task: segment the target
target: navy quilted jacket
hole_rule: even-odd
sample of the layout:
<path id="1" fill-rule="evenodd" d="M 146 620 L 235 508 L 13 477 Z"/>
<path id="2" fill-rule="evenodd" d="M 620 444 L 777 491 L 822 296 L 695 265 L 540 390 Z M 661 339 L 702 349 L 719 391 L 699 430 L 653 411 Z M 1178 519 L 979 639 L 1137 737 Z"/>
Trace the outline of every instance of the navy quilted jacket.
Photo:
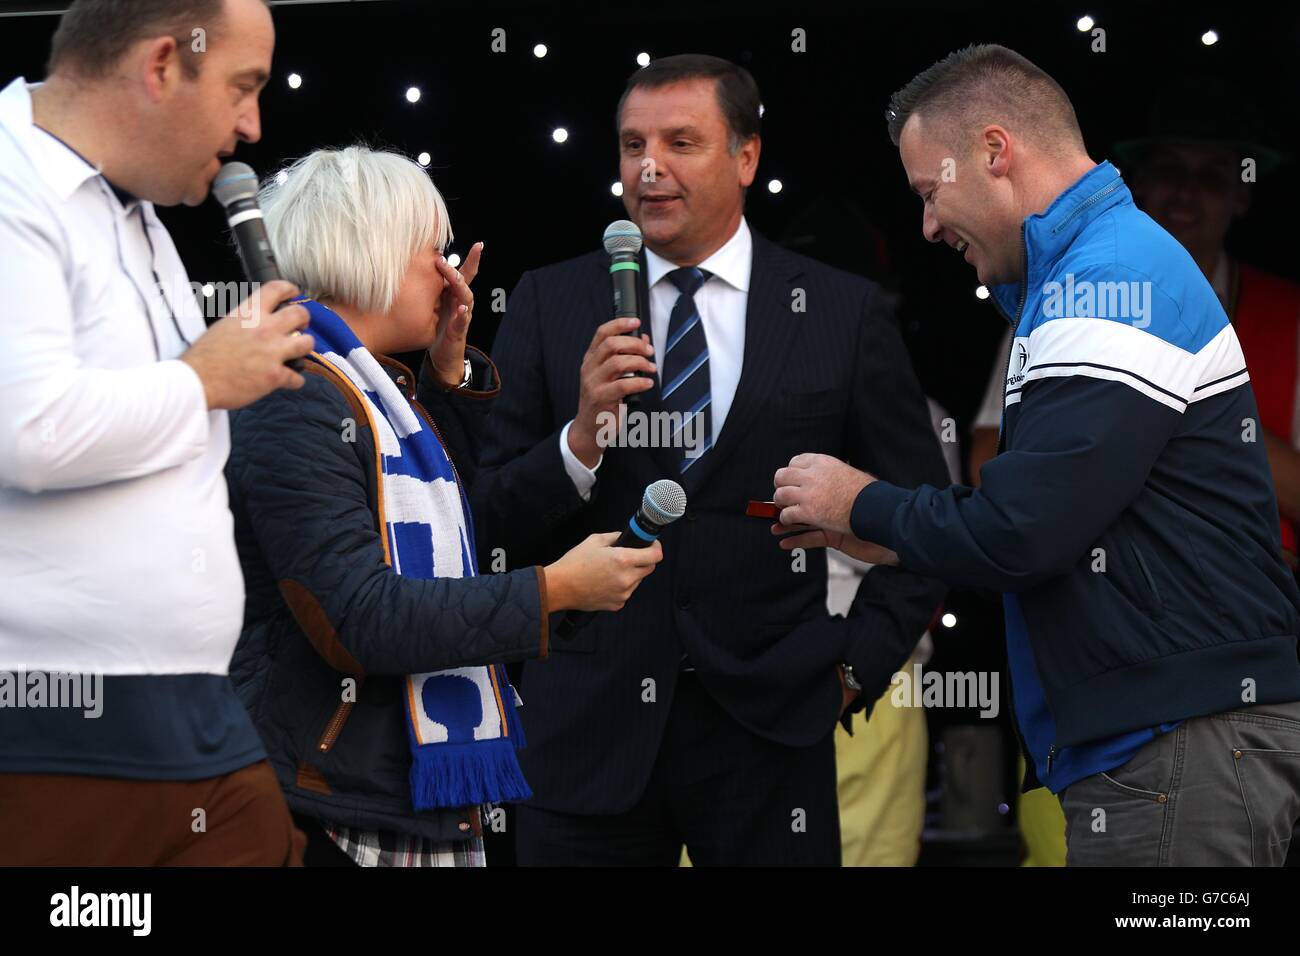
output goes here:
<path id="1" fill-rule="evenodd" d="M 309 361 L 303 389 L 276 392 L 231 416 L 232 450 L 226 471 L 247 595 L 243 631 L 231 665 L 231 676 L 262 737 L 291 809 L 337 825 L 412 833 L 441 840 L 465 839 L 481 829 L 477 808 L 416 813 L 411 804 L 408 775 L 411 759 L 404 721 L 403 678 L 407 673 L 545 657 L 547 648 L 545 577 L 538 566 L 468 579 L 419 580 L 400 577 L 385 563 L 377 521 L 377 473 L 374 442 L 365 416 L 325 366 Z M 417 400 L 413 373 L 394 361 L 381 359 L 396 384 L 434 423 L 469 490 L 476 470 L 475 432 L 499 388 L 496 369 L 484 355 L 470 349 L 474 372 L 470 388 L 446 393 L 423 374 Z"/>

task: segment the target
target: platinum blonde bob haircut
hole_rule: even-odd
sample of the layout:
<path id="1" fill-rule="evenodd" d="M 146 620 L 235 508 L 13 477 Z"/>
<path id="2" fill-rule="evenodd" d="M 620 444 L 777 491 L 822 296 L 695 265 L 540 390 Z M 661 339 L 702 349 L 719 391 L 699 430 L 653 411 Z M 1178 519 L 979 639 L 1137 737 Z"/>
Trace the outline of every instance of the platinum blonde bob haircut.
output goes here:
<path id="1" fill-rule="evenodd" d="M 284 277 L 297 285 L 304 294 L 319 301 L 333 300 L 366 312 L 387 313 L 392 307 L 413 256 L 432 242 L 439 251 L 445 250 L 453 237 L 445 201 L 423 167 L 399 153 L 354 145 L 340 150 L 320 149 L 298 159 L 265 182 L 258 194 L 269 238 Z"/>

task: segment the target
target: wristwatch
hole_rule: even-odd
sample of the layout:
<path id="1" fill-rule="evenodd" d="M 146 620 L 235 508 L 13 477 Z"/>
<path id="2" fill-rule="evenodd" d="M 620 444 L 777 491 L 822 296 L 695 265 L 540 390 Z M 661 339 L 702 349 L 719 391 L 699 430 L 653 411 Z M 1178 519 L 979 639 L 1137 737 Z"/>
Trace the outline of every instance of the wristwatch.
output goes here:
<path id="1" fill-rule="evenodd" d="M 844 677 L 844 682 L 849 689 L 856 691 L 860 691 L 863 689 L 861 684 L 855 677 L 853 669 L 851 665 L 843 662 L 842 666 Z"/>
<path id="2" fill-rule="evenodd" d="M 469 358 L 464 358 L 464 376 L 462 381 L 456 387 L 456 389 L 464 389 L 470 384 L 472 377 L 472 364 Z"/>

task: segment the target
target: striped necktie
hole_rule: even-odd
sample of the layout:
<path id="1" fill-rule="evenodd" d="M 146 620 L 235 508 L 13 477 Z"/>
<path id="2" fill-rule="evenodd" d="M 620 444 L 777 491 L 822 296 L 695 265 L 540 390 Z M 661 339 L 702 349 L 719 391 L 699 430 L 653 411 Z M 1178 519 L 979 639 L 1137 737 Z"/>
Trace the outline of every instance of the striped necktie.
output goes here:
<path id="1" fill-rule="evenodd" d="M 694 295 L 711 276 L 709 272 L 696 268 L 678 268 L 666 276 L 680 291 L 671 313 L 665 347 L 661 356 L 662 384 L 661 406 L 665 411 L 681 413 L 681 425 L 673 429 L 673 454 L 679 461 L 680 471 L 685 473 L 712 445 L 710 377 L 706 336 Z M 685 448 L 681 430 L 697 415 L 701 417 L 685 435 L 693 440 L 691 448 Z"/>

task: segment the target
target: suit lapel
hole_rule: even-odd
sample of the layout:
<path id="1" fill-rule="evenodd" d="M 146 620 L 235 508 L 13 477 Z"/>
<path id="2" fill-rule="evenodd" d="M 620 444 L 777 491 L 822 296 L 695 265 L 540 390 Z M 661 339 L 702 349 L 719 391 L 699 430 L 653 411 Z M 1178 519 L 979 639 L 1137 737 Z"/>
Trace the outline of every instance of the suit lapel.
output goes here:
<path id="1" fill-rule="evenodd" d="M 715 434 L 713 447 L 685 472 L 680 480 L 688 495 L 703 486 L 718 468 L 743 442 L 750 433 L 765 400 L 775 386 L 788 356 L 797 326 L 797 314 L 792 311 L 791 289 L 800 269 L 781 249 L 754 233 L 752 266 L 747 304 L 743 364 L 736 392 L 721 431 Z"/>

